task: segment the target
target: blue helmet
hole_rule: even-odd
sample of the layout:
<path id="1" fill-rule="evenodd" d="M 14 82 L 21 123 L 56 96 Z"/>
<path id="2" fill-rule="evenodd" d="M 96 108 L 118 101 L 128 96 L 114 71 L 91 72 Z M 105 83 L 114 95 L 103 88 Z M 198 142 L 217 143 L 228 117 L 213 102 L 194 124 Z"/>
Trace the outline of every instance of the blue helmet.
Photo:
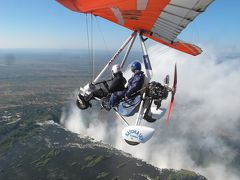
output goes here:
<path id="1" fill-rule="evenodd" d="M 131 70 L 134 72 L 136 70 L 141 70 L 141 63 L 137 61 L 134 61 L 131 66 Z"/>

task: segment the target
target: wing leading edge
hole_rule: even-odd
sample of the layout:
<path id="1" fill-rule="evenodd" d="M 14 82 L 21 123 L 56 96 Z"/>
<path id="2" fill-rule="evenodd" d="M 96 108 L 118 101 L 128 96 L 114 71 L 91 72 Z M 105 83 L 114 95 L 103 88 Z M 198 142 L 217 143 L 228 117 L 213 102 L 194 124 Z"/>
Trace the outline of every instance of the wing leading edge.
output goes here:
<path id="1" fill-rule="evenodd" d="M 85 13 L 90 13 L 108 20 L 132 30 L 138 30 L 142 31 L 144 35 L 158 42 L 178 50 L 195 56 L 201 53 L 202 51 L 200 48 L 192 44 L 184 42 L 177 40 L 178 35 L 186 28 L 188 24 L 194 20 L 197 16 L 206 10 L 206 8 L 215 0 L 145 0 L 75 0 L 56 0 L 60 3 L 69 9 L 76 12 Z"/>

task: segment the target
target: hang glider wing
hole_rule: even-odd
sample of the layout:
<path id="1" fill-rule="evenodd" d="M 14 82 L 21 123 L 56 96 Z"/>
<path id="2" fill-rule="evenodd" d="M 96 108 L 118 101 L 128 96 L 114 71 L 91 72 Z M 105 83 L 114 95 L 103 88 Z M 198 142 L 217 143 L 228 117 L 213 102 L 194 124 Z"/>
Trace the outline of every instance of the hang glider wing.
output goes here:
<path id="1" fill-rule="evenodd" d="M 90 13 L 96 15 L 125 27 L 132 30 L 138 30 L 142 31 L 144 35 L 154 40 L 170 47 L 195 56 L 201 53 L 202 51 L 200 48 L 192 44 L 183 42 L 177 39 L 178 35 L 186 28 L 188 24 L 192 21 L 201 13 L 205 11 L 209 4 L 215 0 L 56 0 L 60 3 L 66 7 L 74 11 L 82 13 Z"/>

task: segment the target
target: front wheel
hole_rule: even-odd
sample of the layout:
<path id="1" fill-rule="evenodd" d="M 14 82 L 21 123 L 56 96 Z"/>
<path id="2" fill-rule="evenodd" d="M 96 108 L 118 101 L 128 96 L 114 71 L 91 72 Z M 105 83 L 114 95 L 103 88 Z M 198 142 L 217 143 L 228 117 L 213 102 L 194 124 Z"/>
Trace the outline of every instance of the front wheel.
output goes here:
<path id="1" fill-rule="evenodd" d="M 80 97 L 76 100 L 76 104 L 79 109 L 83 110 L 87 109 L 90 105 L 89 102 L 85 101 L 83 96 L 79 95 L 78 97 Z"/>

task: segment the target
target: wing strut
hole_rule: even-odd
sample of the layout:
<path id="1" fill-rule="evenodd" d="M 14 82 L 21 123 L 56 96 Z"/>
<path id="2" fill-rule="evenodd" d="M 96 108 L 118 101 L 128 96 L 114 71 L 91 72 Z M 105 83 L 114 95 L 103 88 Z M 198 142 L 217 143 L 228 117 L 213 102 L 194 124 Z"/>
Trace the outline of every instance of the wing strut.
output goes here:
<path id="1" fill-rule="evenodd" d="M 149 57 L 147 51 L 146 47 L 144 42 L 148 39 L 144 39 L 142 35 L 140 33 L 139 37 L 140 35 L 140 39 L 143 55 L 143 61 L 145 66 L 146 74 L 147 77 L 150 82 L 150 78 L 151 79 L 153 74 L 152 72 L 152 68 Z"/>
<path id="2" fill-rule="evenodd" d="M 96 83 L 97 83 L 97 82 L 103 74 L 107 69 L 119 55 L 129 43 L 131 40 L 137 36 L 137 31 L 134 31 L 131 35 L 123 44 L 119 49 L 113 56 L 105 66 L 96 78 L 94 79 L 93 84 Z"/>
<path id="3" fill-rule="evenodd" d="M 113 109 L 115 112 L 121 119 L 125 124 L 127 126 L 129 126 L 129 124 L 125 118 L 119 113 L 115 107 Z"/>
<path id="4" fill-rule="evenodd" d="M 132 39 L 127 50 L 125 55 L 121 63 L 120 67 L 123 68 L 123 67 L 130 52 L 135 41 L 137 34 L 132 38 Z"/>

